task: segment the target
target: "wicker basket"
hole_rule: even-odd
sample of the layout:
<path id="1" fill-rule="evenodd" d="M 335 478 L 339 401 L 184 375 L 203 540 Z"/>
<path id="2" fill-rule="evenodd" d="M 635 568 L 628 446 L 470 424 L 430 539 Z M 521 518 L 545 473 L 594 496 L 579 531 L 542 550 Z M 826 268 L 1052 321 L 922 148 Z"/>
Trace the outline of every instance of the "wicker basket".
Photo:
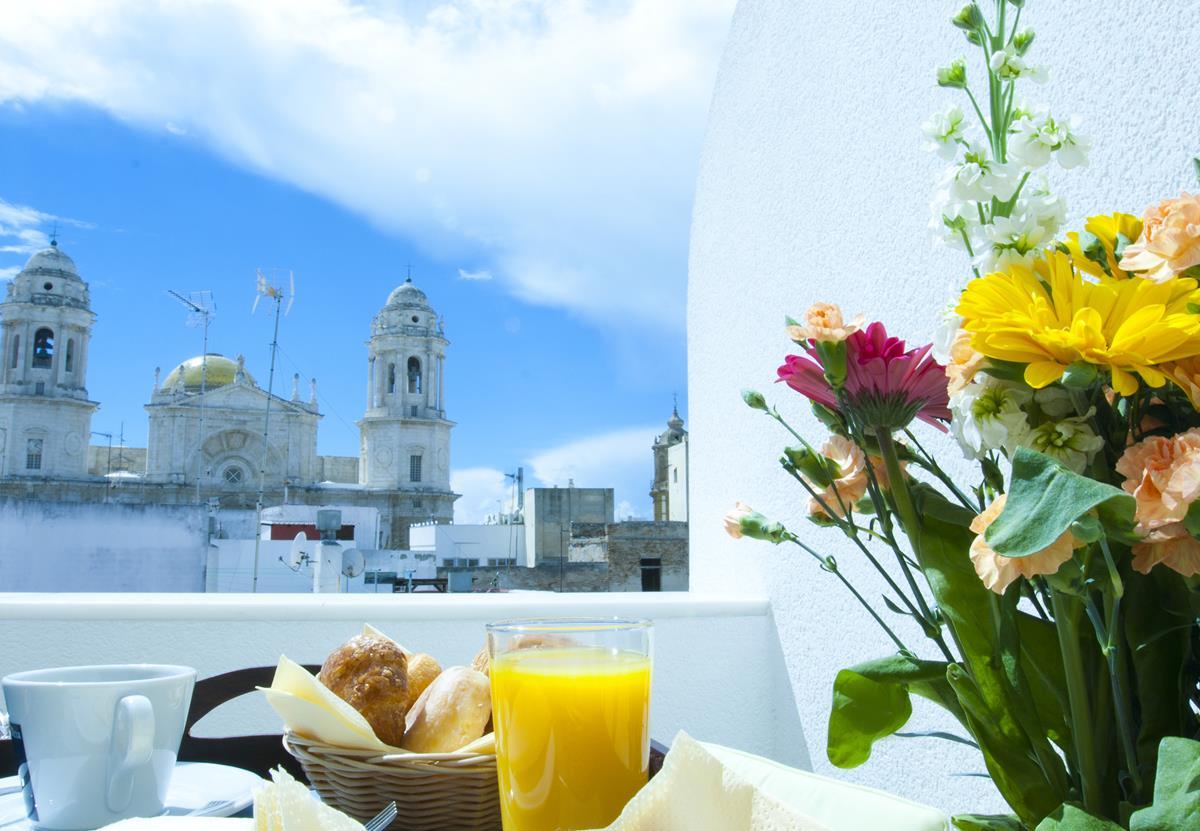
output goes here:
<path id="1" fill-rule="evenodd" d="M 324 802 L 361 821 L 371 818 L 390 801 L 396 801 L 398 816 L 391 828 L 400 831 L 500 831 L 501 825 L 495 754 L 386 754 L 331 746 L 288 732 L 283 739 L 284 746 L 301 764 L 307 777 Z"/>

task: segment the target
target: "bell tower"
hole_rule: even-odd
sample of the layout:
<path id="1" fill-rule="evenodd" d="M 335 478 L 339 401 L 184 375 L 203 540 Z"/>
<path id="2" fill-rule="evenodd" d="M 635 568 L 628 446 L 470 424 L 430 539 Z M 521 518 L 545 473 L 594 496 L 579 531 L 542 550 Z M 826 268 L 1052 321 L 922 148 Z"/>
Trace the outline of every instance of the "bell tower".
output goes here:
<path id="1" fill-rule="evenodd" d="M 87 358 L 94 319 L 87 284 L 82 281 L 73 262 L 52 239 L 50 246 L 35 254 L 9 284 L 5 300 L 0 303 L 0 477 L 86 478 L 91 416 L 99 405 L 89 400 L 86 385 Z"/>
<path id="2" fill-rule="evenodd" d="M 416 522 L 451 521 L 455 496 L 450 490 L 450 433 L 454 424 L 446 418 L 444 372 L 447 345 L 443 324 L 425 295 L 409 278 L 391 293 L 383 309 L 374 318 L 368 346 L 367 407 L 360 426 L 359 482 L 368 488 L 395 491 L 391 546 L 407 545 L 407 526 Z"/>

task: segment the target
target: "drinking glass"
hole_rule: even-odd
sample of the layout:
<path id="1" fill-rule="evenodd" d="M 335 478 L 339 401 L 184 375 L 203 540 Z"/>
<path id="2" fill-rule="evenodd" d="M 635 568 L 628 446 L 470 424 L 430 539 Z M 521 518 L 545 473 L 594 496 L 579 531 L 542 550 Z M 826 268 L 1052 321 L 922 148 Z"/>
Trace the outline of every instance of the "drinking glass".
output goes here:
<path id="1" fill-rule="evenodd" d="M 649 621 L 610 619 L 510 620 L 487 625 L 493 709 L 502 816 L 504 831 L 570 831 L 608 826 L 648 779 L 652 625 Z"/>

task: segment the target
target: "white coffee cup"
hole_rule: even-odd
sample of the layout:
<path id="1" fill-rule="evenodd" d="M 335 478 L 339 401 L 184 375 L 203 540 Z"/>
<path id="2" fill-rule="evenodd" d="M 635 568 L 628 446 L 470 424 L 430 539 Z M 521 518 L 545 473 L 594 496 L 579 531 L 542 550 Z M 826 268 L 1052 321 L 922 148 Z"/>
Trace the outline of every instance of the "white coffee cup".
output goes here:
<path id="1" fill-rule="evenodd" d="M 197 671 L 189 667 L 168 665 L 110 665 L 45 669 L 8 675 L 2 683 L 29 818 L 38 828 L 66 831 L 93 829 L 125 818 L 161 815 L 183 732 Z"/>

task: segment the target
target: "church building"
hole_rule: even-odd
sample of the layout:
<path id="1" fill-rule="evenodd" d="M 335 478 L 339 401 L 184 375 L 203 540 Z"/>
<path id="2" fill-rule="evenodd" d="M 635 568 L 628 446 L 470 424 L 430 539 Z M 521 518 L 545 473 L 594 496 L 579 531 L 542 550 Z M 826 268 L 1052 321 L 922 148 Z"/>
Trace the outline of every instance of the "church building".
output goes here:
<path id="1" fill-rule="evenodd" d="M 86 383 L 88 349 L 94 320 L 87 288 L 71 258 L 54 243 L 34 255 L 10 283 L 0 310 L 0 495 L 55 501 L 209 505 L 217 518 L 242 516 L 242 527 L 262 492 L 264 506 L 284 504 L 365 506 L 380 509 L 380 548 L 407 548 L 410 524 L 452 521 L 455 495 L 449 487 L 451 421 L 446 418 L 444 374 L 447 341 L 442 320 L 410 278 L 392 292 L 372 323 L 367 346 L 367 394 L 358 457 L 321 456 L 317 451 L 319 412 L 315 379 L 305 398 L 295 375 L 289 397 L 267 393 L 245 368 L 243 359 L 211 354 L 184 359 L 163 377 L 157 369 L 147 408 L 149 422 L 147 448 L 119 448 L 115 467 L 108 446 L 90 444 L 92 415 L 99 405 L 89 398 Z"/>

